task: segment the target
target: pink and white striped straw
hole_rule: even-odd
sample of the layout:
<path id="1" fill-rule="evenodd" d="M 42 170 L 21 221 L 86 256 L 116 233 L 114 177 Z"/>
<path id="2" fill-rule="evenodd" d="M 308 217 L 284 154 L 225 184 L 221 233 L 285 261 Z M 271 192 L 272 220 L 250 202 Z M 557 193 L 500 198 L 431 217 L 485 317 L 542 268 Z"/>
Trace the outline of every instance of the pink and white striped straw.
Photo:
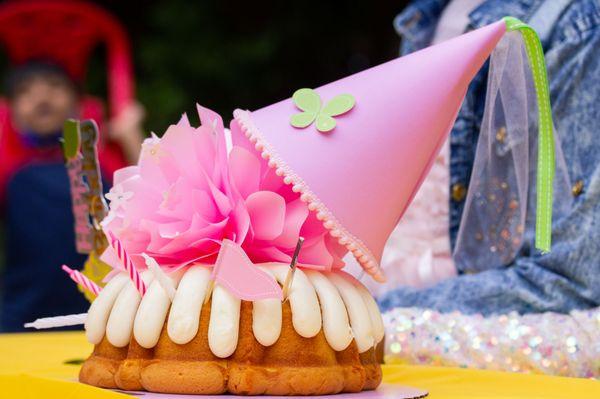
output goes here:
<path id="1" fill-rule="evenodd" d="M 62 265 L 62 270 L 64 270 L 74 282 L 83 286 L 87 290 L 91 292 L 97 296 L 101 290 L 101 288 L 87 277 L 77 270 L 70 269 L 67 265 Z"/>
<path id="2" fill-rule="evenodd" d="M 125 269 L 128 273 L 131 280 L 142 297 L 146 294 L 146 286 L 135 266 L 128 255 L 119 239 L 111 232 L 108 232 L 110 245 L 115 251 L 119 259 L 123 264 Z"/>

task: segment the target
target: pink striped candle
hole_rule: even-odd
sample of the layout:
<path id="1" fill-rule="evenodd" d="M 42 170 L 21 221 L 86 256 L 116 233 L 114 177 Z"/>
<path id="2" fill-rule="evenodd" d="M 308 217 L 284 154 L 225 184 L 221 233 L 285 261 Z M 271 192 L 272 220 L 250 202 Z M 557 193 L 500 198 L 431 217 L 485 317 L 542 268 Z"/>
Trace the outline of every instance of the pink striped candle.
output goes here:
<path id="1" fill-rule="evenodd" d="M 123 264 L 125 269 L 129 275 L 129 277 L 142 297 L 146 294 L 146 286 L 135 266 L 128 255 L 119 239 L 111 232 L 108 232 L 110 245 L 112 247 Z"/>
<path id="2" fill-rule="evenodd" d="M 101 288 L 87 277 L 77 270 L 70 269 L 67 265 L 62 265 L 62 269 L 67 273 L 72 280 L 97 296 L 101 290 Z"/>

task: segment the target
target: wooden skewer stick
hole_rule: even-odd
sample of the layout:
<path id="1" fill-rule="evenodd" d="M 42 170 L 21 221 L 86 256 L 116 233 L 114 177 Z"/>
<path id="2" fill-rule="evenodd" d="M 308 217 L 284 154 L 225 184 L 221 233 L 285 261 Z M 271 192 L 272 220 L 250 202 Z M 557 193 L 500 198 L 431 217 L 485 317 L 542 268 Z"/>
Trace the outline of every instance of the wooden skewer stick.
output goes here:
<path id="1" fill-rule="evenodd" d="M 290 265 L 290 269 L 287 274 L 286 278 L 283 285 L 283 293 L 282 291 L 283 299 L 283 303 L 287 300 L 293 279 L 295 273 L 298 256 L 304 241 L 304 237 L 299 237 Z"/>

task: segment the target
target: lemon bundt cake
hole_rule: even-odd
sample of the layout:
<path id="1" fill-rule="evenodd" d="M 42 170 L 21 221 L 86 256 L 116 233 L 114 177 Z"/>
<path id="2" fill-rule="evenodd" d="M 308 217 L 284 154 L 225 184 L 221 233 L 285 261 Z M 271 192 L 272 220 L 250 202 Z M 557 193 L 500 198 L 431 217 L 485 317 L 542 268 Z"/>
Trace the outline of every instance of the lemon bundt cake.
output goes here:
<path id="1" fill-rule="evenodd" d="M 113 268 L 84 320 L 87 338 L 96 347 L 80 370 L 80 381 L 94 386 L 165 393 L 275 395 L 319 395 L 375 389 L 382 379 L 375 349 L 385 333 L 377 304 L 363 284 L 341 270 L 344 266 L 343 256 L 349 251 L 373 273 L 372 266 L 360 240 L 344 234 L 341 226 L 306 190 L 291 181 L 272 159 L 268 161 L 236 123 L 231 124 L 231 142 L 228 146 L 222 119 L 215 113 L 199 105 L 200 127 L 193 128 L 185 116 L 160 138 L 153 136 L 144 141 L 138 164 L 117 171 L 109 194 L 110 210 L 100 224 L 109 244 L 99 258 Z"/>
<path id="2" fill-rule="evenodd" d="M 186 270 L 174 283 L 176 291 L 172 304 L 162 286 L 146 271 L 142 275 L 149 288 L 143 299 L 124 272 L 113 277 L 90 307 L 85 327 L 88 340 L 95 345 L 93 353 L 84 363 L 80 373 L 81 382 L 101 387 L 158 392 L 200 394 L 218 394 L 227 392 L 235 394 L 305 395 L 330 394 L 374 389 L 381 383 L 381 368 L 375 357 L 375 346 L 384 336 L 382 319 L 375 301 L 364 286 L 344 272 L 323 272 L 297 269 L 286 301 L 267 299 L 250 302 L 239 300 L 217 284 L 205 304 L 211 273 L 208 267 L 196 265 Z M 285 264 L 270 263 L 258 266 L 282 284 L 290 267 Z"/>

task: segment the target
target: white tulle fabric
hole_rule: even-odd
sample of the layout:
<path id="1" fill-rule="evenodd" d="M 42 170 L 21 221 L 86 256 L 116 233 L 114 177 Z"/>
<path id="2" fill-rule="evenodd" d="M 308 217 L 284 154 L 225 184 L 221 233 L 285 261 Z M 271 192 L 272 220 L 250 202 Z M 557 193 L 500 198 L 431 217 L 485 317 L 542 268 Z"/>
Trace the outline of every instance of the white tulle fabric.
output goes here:
<path id="1" fill-rule="evenodd" d="M 485 110 L 472 173 L 454 253 L 450 255 L 448 228 L 449 149 L 446 142 L 414 200 L 392 234 L 386 246 L 381 264 L 389 282 L 382 285 L 362 279 L 376 297 L 402 285 L 423 288 L 456 275 L 456 266 L 467 272 L 476 272 L 508 265 L 514 260 L 526 239 L 533 239 L 523 235 L 534 231 L 535 216 L 538 127 L 537 105 L 534 86 L 522 38 L 517 31 L 505 35 L 491 55 Z M 558 136 L 555 131 L 555 171 L 553 216 L 555 221 L 569 210 L 572 204 L 571 187 Z M 357 270 L 350 259 L 346 258 L 350 270 Z"/>
<path id="2" fill-rule="evenodd" d="M 453 257 L 458 268 L 464 271 L 475 272 L 509 265 L 515 258 L 524 242 L 533 239 L 524 235 L 534 233 L 535 220 L 538 125 L 537 104 L 532 76 L 521 36 L 517 31 L 506 34 L 492 54 L 489 74 L 485 109 L 472 174 Z M 554 189 L 554 221 L 564 214 L 571 207 L 570 183 L 558 136 L 555 131 L 555 143 L 556 163 Z"/>

